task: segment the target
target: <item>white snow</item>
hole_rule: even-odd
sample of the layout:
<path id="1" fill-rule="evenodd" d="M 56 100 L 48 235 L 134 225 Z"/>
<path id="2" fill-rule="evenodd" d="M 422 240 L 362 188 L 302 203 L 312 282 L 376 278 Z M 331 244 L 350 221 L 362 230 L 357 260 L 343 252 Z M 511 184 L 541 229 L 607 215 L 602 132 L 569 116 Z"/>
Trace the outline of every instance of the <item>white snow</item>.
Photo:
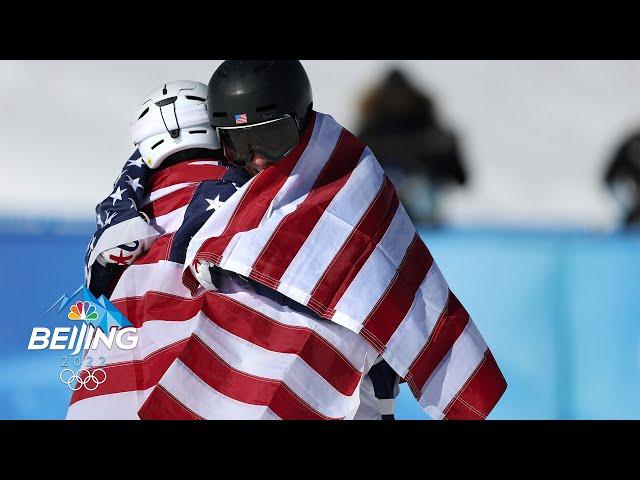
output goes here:
<path id="1" fill-rule="evenodd" d="M 562 226 L 608 229 L 616 222 L 616 206 L 601 183 L 601 173 L 610 154 L 623 135 L 640 126 L 640 61 L 303 61 L 313 83 L 316 110 L 329 113 L 351 130 L 356 127 L 356 107 L 363 88 L 368 88 L 392 65 L 401 65 L 436 98 L 438 108 L 447 124 L 459 132 L 472 181 L 468 189 L 447 192 L 442 205 L 453 223 Z M 93 219 L 93 206 L 110 192 L 112 181 L 133 149 L 129 131 L 130 119 L 141 96 L 165 81 L 191 79 L 206 82 L 220 60 L 203 61 L 0 61 L 0 142 L 3 172 L 0 178 L 0 215 L 46 216 Z"/>

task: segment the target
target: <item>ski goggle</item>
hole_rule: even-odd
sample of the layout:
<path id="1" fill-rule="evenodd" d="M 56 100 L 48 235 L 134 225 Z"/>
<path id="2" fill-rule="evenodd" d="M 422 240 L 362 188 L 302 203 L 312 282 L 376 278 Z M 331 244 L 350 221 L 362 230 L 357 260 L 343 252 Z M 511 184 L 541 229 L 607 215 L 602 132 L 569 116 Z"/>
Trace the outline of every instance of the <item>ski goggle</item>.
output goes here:
<path id="1" fill-rule="evenodd" d="M 226 160 L 240 166 L 245 166 L 252 158 L 254 154 L 258 154 L 275 164 L 292 151 L 299 141 L 299 136 L 296 121 L 288 115 L 281 118 L 247 126 L 221 127 L 217 129 Z"/>

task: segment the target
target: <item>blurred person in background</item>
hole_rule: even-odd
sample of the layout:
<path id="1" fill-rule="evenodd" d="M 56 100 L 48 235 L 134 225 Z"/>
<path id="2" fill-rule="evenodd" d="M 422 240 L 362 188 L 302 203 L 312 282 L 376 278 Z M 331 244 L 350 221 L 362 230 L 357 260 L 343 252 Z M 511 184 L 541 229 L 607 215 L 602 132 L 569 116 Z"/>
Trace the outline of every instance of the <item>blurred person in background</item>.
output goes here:
<path id="1" fill-rule="evenodd" d="M 462 185 L 467 182 L 467 174 L 455 135 L 440 124 L 431 98 L 414 86 L 400 70 L 395 69 L 390 71 L 382 81 L 363 97 L 359 112 L 359 130 L 356 135 L 371 148 L 394 185 L 411 218 L 415 221 L 431 225 L 435 225 L 441 222 L 438 209 L 438 197 L 442 187 L 454 184 Z"/>
<path id="2" fill-rule="evenodd" d="M 625 139 L 615 152 L 606 170 L 604 180 L 612 192 L 622 211 L 623 218 L 621 220 L 626 228 L 640 229 L 640 132 L 636 132 Z"/>

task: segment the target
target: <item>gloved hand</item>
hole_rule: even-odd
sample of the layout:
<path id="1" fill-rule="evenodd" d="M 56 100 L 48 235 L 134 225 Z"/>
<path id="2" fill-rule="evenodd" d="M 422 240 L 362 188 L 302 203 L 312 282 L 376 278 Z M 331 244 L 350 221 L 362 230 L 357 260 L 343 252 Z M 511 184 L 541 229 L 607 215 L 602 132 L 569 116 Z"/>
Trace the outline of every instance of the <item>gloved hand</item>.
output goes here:
<path id="1" fill-rule="evenodd" d="M 210 291 L 218 291 L 218 288 L 216 284 L 219 278 L 219 274 L 214 268 L 213 264 L 207 261 L 201 260 L 194 260 L 190 266 L 190 269 L 193 275 L 200 284 L 201 286 Z"/>
<path id="2" fill-rule="evenodd" d="M 101 266 L 114 265 L 119 265 L 126 266 L 131 264 L 143 253 L 148 249 L 152 242 L 152 239 L 143 239 L 121 245 L 103 252 L 97 257 L 97 261 Z"/>

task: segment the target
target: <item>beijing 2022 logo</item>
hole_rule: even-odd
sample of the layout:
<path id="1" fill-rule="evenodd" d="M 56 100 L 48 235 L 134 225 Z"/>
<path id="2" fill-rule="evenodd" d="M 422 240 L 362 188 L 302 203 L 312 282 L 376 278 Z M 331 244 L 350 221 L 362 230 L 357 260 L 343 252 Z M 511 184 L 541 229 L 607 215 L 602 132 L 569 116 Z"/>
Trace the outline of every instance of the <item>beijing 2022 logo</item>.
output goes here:
<path id="1" fill-rule="evenodd" d="M 64 322 L 71 322 L 70 326 L 57 326 L 53 328 L 42 326 L 33 328 L 27 350 L 60 350 L 68 353 L 61 357 L 60 381 L 73 391 L 84 389 L 91 391 L 95 390 L 107 380 L 107 372 L 104 353 L 113 349 L 130 350 L 137 346 L 138 339 L 135 327 L 103 296 L 96 299 L 86 287 L 80 287 L 71 295 L 64 294 L 43 314 L 42 319 L 53 311 L 53 316 Z M 57 306 L 57 313 L 53 310 Z"/>

